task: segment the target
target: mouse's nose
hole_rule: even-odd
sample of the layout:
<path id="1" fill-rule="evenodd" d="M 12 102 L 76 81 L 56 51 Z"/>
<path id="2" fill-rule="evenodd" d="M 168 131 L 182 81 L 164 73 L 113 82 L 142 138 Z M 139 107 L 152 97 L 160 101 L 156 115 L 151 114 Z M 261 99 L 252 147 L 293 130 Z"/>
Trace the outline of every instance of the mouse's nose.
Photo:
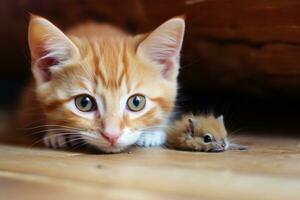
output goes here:
<path id="1" fill-rule="evenodd" d="M 222 139 L 222 141 L 221 146 L 225 149 L 227 144 L 225 143 L 227 143 L 226 139 Z"/>

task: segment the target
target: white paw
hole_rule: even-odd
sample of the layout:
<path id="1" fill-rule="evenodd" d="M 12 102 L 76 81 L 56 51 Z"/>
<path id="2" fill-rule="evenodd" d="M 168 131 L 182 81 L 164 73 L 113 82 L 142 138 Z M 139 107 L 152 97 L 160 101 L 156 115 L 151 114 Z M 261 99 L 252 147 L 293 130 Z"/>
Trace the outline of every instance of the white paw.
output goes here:
<path id="1" fill-rule="evenodd" d="M 137 145 L 144 147 L 149 147 L 160 146 L 165 143 L 166 137 L 165 132 L 164 132 L 161 130 L 155 130 L 151 132 L 146 132 L 141 134 L 141 136 L 137 142 Z"/>
<path id="2" fill-rule="evenodd" d="M 46 147 L 51 148 L 57 149 L 59 148 L 63 148 L 67 147 L 68 143 L 66 140 L 65 136 L 57 135 L 49 133 L 48 133 L 44 136 L 43 141 Z"/>

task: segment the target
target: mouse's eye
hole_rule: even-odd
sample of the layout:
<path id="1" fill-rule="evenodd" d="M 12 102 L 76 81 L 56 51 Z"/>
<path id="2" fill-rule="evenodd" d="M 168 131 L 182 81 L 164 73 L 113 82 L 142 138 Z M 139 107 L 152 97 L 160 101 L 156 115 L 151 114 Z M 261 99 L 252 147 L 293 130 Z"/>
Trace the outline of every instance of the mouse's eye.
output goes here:
<path id="1" fill-rule="evenodd" d="M 208 135 L 204 135 L 203 139 L 204 143 L 211 143 L 212 141 L 212 136 Z"/>

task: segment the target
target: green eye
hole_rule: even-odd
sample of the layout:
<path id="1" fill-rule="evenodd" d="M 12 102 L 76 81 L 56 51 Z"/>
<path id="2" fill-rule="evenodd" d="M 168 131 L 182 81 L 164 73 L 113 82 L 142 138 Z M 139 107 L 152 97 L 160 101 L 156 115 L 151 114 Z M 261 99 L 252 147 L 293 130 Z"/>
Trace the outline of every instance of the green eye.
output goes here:
<path id="1" fill-rule="evenodd" d="M 87 112 L 94 111 L 97 107 L 95 100 L 91 96 L 87 95 L 80 95 L 76 97 L 75 98 L 75 104 L 78 110 L 82 111 L 83 112 Z"/>
<path id="2" fill-rule="evenodd" d="M 133 95 L 129 98 L 127 102 L 127 106 L 130 111 L 137 112 L 141 110 L 145 107 L 146 101 L 145 97 L 142 95 L 137 94 Z"/>

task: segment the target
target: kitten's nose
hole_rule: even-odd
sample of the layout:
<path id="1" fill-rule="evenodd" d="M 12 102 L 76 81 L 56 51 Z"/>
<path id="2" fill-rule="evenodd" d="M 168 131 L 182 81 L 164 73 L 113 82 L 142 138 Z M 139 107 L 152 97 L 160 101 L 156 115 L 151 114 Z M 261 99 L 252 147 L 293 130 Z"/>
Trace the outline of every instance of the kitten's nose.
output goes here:
<path id="1" fill-rule="evenodd" d="M 109 143 L 111 143 L 112 145 L 115 144 L 122 133 L 121 127 L 120 125 L 120 121 L 117 117 L 113 116 L 109 116 L 105 118 L 103 130 L 101 133 L 101 134 L 105 140 L 106 139 Z"/>
<path id="2" fill-rule="evenodd" d="M 112 145 L 116 143 L 121 134 L 118 132 L 101 132 L 102 137 L 108 141 L 108 142 L 112 144 Z"/>

